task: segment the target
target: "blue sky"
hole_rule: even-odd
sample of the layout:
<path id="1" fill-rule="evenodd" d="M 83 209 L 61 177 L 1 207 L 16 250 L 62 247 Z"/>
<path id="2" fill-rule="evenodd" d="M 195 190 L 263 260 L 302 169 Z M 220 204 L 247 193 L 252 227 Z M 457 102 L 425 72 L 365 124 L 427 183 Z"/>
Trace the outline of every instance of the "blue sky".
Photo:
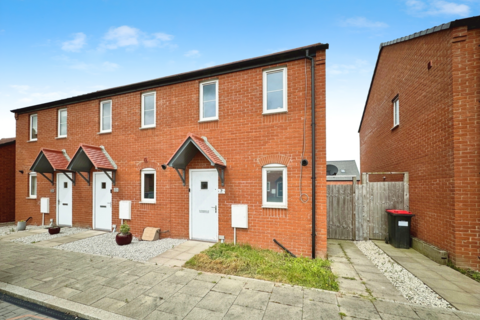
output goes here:
<path id="1" fill-rule="evenodd" d="M 15 135 L 15 119 L 9 110 L 55 100 L 107 88 L 160 77 L 321 42 L 331 45 L 327 53 L 327 159 L 332 160 L 359 159 L 358 127 L 376 60 L 380 43 L 400 37 L 447 22 L 480 14 L 480 0 L 454 0 L 312 1 L 141 1 L 88 1 L 1 0 L 0 5 L 0 137 L 11 137 Z"/>

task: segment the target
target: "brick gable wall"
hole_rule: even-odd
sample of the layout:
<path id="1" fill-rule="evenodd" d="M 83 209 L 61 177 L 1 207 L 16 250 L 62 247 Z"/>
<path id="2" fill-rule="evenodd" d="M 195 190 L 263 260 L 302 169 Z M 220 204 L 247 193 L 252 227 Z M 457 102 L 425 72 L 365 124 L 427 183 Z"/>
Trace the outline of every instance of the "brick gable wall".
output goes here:
<path id="1" fill-rule="evenodd" d="M 205 79 L 156 88 L 156 129 L 140 129 L 141 91 L 112 97 L 113 133 L 99 134 L 99 121 L 100 99 L 68 106 L 68 135 L 66 139 L 56 139 L 57 108 L 38 111 L 38 142 L 28 142 L 28 114 L 19 115 L 17 122 L 17 170 L 27 171 L 41 148 L 65 149 L 71 158 L 81 142 L 97 146 L 103 145 L 118 167 L 117 182 L 118 193 L 113 193 L 113 224 L 120 224 L 118 217 L 118 200 L 132 200 L 132 218 L 130 225 L 135 236 L 139 236 L 146 225 L 158 227 L 167 232 L 161 237 L 189 238 L 189 195 L 188 191 L 189 169 L 214 168 L 198 153 L 187 168 L 185 187 L 173 168 L 161 169 L 190 132 L 207 137 L 212 146 L 226 159 L 225 184 L 226 194 L 219 194 L 219 235 L 224 235 L 227 242 L 234 241 L 230 218 L 232 204 L 249 204 L 249 229 L 237 231 L 237 241 L 278 250 L 272 239 L 275 238 L 297 255 L 311 256 L 311 201 L 302 204 L 299 197 L 300 166 L 303 136 L 304 107 L 307 102 L 306 124 L 306 159 L 311 163 L 310 61 L 299 60 L 285 63 L 288 69 L 288 113 L 263 115 L 262 67 L 218 76 L 219 86 L 219 121 L 199 123 L 199 83 Z M 317 176 L 317 255 L 326 255 L 326 182 L 323 174 L 326 170 L 325 105 L 325 51 L 318 51 L 316 59 Z M 262 165 L 282 160 L 288 164 L 288 209 L 262 209 Z M 50 219 L 55 219 L 55 192 L 49 192 L 55 188 L 43 177 L 38 177 L 38 199 L 26 200 L 28 181 L 25 175 L 17 175 L 16 204 L 16 219 L 33 216 L 33 223 L 40 224 L 39 202 L 41 197 L 50 197 Z M 77 185 L 73 187 L 73 224 L 92 227 L 92 188 L 77 175 Z M 156 168 L 156 204 L 140 204 L 140 172 L 142 168 Z M 311 196 L 311 165 L 303 168 L 303 191 Z M 307 90 L 305 93 L 305 66 L 307 73 Z"/>
<path id="2" fill-rule="evenodd" d="M 0 223 L 7 222 L 11 222 L 15 221 L 15 200 L 14 202 L 15 194 L 15 143 L 9 143 L 11 144 L 0 145 Z"/>

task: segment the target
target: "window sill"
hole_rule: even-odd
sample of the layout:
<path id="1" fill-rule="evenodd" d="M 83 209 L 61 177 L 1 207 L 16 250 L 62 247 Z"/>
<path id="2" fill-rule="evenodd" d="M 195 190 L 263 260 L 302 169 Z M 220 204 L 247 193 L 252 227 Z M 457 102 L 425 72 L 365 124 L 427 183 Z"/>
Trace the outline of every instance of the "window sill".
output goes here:
<path id="1" fill-rule="evenodd" d="M 157 127 L 155 126 L 151 126 L 149 127 L 141 127 L 139 128 L 140 130 L 153 129 Z"/>
<path id="2" fill-rule="evenodd" d="M 269 115 L 273 114 L 286 113 L 289 111 L 287 110 L 285 110 L 281 109 L 283 110 L 275 111 L 267 112 L 263 111 L 262 115 Z"/>
<path id="3" fill-rule="evenodd" d="M 267 204 L 269 205 L 262 205 L 262 208 L 267 209 L 269 208 L 274 209 L 288 209 L 288 206 L 286 205 L 273 205 Z"/>
<path id="4" fill-rule="evenodd" d="M 68 137 L 66 136 L 62 136 L 58 137 L 55 137 L 55 139 L 65 139 Z"/>
<path id="5" fill-rule="evenodd" d="M 106 131 L 102 132 L 99 132 L 96 134 L 100 135 L 105 134 L 109 134 L 113 132 L 111 131 Z"/>
<path id="6" fill-rule="evenodd" d="M 140 201 L 139 204 L 156 204 L 156 200 L 155 202 L 150 202 Z"/>
<path id="7" fill-rule="evenodd" d="M 34 140 L 28 140 L 27 143 L 33 142 L 37 142 L 39 140 L 36 139 Z"/>
<path id="8" fill-rule="evenodd" d="M 200 123 L 208 122 L 219 121 L 219 119 L 217 118 L 214 118 L 210 119 L 204 119 L 197 121 Z"/>
<path id="9" fill-rule="evenodd" d="M 37 199 L 37 197 L 26 197 L 27 200 L 33 200 Z"/>
<path id="10" fill-rule="evenodd" d="M 395 125 L 395 126 L 391 128 L 391 132 L 392 131 L 399 127 L 399 124 Z"/>

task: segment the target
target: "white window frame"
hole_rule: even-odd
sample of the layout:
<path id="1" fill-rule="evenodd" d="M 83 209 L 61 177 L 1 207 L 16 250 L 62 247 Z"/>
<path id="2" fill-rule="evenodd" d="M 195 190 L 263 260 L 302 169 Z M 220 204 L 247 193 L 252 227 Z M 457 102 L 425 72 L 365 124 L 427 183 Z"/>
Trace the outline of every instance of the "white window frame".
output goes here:
<path id="1" fill-rule="evenodd" d="M 152 168 L 146 168 L 141 170 L 141 203 L 156 203 L 156 190 L 157 192 L 156 183 L 156 170 Z M 145 180 L 145 174 L 153 174 L 154 176 L 154 199 L 144 198 L 144 194 L 145 190 L 144 191 L 145 184 L 144 186 Z"/>
<path id="2" fill-rule="evenodd" d="M 38 182 L 37 173 L 35 172 L 30 172 L 29 175 L 29 181 L 28 185 L 29 189 L 28 194 L 29 194 L 29 198 L 35 199 L 37 198 L 38 190 Z M 36 194 L 34 195 L 31 193 L 32 189 L 32 177 L 35 177 L 35 190 Z"/>
<path id="3" fill-rule="evenodd" d="M 113 123 L 112 122 L 112 115 L 113 111 L 112 109 L 113 107 L 112 100 L 105 100 L 100 103 L 100 131 L 101 133 L 105 133 L 112 132 Z M 105 104 L 106 103 L 110 103 L 110 129 L 106 130 L 103 129 L 103 120 L 104 116 L 103 109 L 103 104 Z"/>
<path id="4" fill-rule="evenodd" d="M 398 97 L 393 100 L 393 126 L 394 128 L 398 126 L 400 124 L 399 117 L 399 99 Z"/>
<path id="5" fill-rule="evenodd" d="M 30 114 L 29 136 L 29 140 L 32 141 L 37 141 L 38 139 L 38 115 L 36 114 L 32 114 L 31 116 Z M 32 137 L 33 129 L 33 120 L 34 116 L 36 119 L 36 129 L 37 137 L 35 138 Z"/>
<path id="6" fill-rule="evenodd" d="M 210 80 L 212 81 L 207 81 L 200 83 L 200 121 L 209 121 L 218 120 L 219 118 L 219 102 L 218 98 L 219 94 L 219 84 L 218 80 Z M 203 116 L 204 112 L 203 88 L 205 85 L 209 85 L 211 84 L 215 84 L 216 86 L 216 98 L 215 96 L 216 102 L 216 116 L 214 117 L 205 117 Z"/>
<path id="7" fill-rule="evenodd" d="M 62 108 L 64 109 L 59 109 L 57 115 L 58 120 L 57 129 L 57 136 L 58 138 L 62 138 L 67 137 L 68 131 L 68 113 L 66 108 Z M 66 129 L 66 133 L 65 135 L 61 135 L 61 114 L 62 112 L 66 112 L 67 116 L 67 118 L 66 116 L 67 122 L 65 123 Z"/>
<path id="8" fill-rule="evenodd" d="M 141 128 L 152 128 L 156 127 L 156 92 L 146 92 L 141 95 Z M 153 95 L 154 97 L 154 120 L 153 124 L 149 125 L 145 125 L 144 122 L 144 97 L 149 95 Z"/>
<path id="9" fill-rule="evenodd" d="M 280 164 L 271 164 L 265 165 L 262 169 L 262 208 L 282 208 L 286 209 L 288 204 L 288 196 L 287 185 L 288 187 L 287 178 L 287 166 Z M 268 185 L 267 176 L 267 171 L 283 171 L 282 175 L 283 177 L 283 202 L 267 202 L 267 189 Z M 275 193 L 278 193 L 277 189 Z"/>
<path id="10" fill-rule="evenodd" d="M 287 67 L 281 67 L 279 68 L 274 68 L 266 70 L 263 71 L 263 114 L 267 114 L 287 112 L 288 110 L 288 97 L 287 90 L 288 92 L 287 77 Z M 278 71 L 283 71 L 283 108 L 270 110 L 267 109 L 267 75 L 271 73 L 280 72 Z"/>

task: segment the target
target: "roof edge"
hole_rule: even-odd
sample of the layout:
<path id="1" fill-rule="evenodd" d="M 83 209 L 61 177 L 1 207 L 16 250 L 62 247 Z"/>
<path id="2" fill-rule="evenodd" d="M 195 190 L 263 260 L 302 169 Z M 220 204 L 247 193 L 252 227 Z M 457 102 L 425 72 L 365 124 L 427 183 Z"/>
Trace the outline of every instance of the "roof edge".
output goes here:
<path id="1" fill-rule="evenodd" d="M 187 72 L 154 79 L 98 91 L 77 96 L 40 104 L 11 110 L 14 113 L 22 114 L 34 111 L 58 107 L 59 106 L 65 106 L 76 103 L 89 101 L 111 97 L 115 95 L 123 94 L 175 84 L 234 72 L 249 69 L 265 66 L 277 63 L 281 63 L 300 59 L 305 57 L 307 49 L 311 52 L 309 56 L 315 56 L 317 50 L 328 50 L 329 44 L 316 43 L 314 44 L 289 50 L 242 60 Z"/>

